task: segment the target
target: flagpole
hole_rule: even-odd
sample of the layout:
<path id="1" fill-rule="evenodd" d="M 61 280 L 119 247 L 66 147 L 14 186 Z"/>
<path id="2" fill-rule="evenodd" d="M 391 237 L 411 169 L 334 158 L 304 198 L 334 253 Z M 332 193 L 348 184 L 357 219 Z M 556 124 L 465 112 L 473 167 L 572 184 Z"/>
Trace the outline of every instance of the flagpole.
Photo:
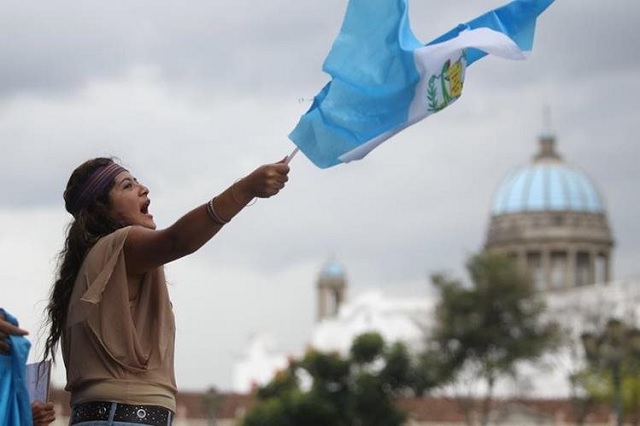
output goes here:
<path id="1" fill-rule="evenodd" d="M 288 155 L 285 161 L 285 164 L 289 164 L 290 162 L 297 153 L 298 153 L 299 149 L 296 145 L 296 147 L 289 156 Z"/>

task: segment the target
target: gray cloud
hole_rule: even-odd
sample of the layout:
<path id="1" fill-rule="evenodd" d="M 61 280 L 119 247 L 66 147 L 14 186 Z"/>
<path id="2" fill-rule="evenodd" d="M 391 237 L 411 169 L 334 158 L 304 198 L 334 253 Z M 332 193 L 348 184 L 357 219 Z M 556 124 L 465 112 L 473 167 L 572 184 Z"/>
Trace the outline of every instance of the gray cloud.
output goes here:
<path id="1" fill-rule="evenodd" d="M 85 2 L 81 4 L 66 2 L 53 4 L 28 2 L 5 4 L 0 22 L 4 42 L 0 49 L 3 65 L 0 77 L 0 94 L 13 95 L 28 91 L 36 93 L 63 93 L 77 88 L 91 79 L 119 76 L 132 67 L 143 64 L 157 66 L 169 81 L 211 90 L 280 91 L 308 87 L 320 78 L 319 67 L 340 24 L 344 2 L 336 1 L 302 3 L 291 0 L 281 0 L 265 4 L 237 2 L 223 6 L 209 2 L 194 2 L 178 7 L 170 2 Z M 634 36 L 635 18 L 640 12 L 640 4 L 631 0 L 618 0 L 606 9 L 596 0 L 578 2 L 558 1 L 540 18 L 536 46 L 545 56 L 543 65 L 535 61 L 517 70 L 517 75 L 529 79 L 550 78 L 542 70 L 552 66 L 555 76 L 579 78 L 618 69 L 632 69 L 637 66 L 636 50 L 640 41 Z M 433 2 L 416 2 L 411 4 L 411 15 L 414 31 L 425 42 L 457 24 L 502 2 L 485 0 L 463 7 L 454 2 L 438 5 L 438 20 L 433 17 Z M 494 69 L 491 81 L 508 82 L 512 73 L 509 66 Z"/>
<path id="2" fill-rule="evenodd" d="M 0 95 L 11 96 L 25 92 L 49 94 L 64 93 L 78 88 L 92 79 L 117 77 L 132 67 L 143 64 L 157 66 L 166 78 L 177 83 L 208 87 L 213 91 L 232 86 L 249 92 L 272 87 L 282 90 L 294 80 L 305 82 L 304 75 L 314 70 L 328 48 L 334 28 L 326 29 L 330 17 L 337 27 L 340 17 L 334 13 L 337 2 L 303 4 L 288 0 L 263 4 L 240 2 L 225 5 L 209 2 L 192 2 L 188 5 L 177 7 L 173 2 L 86 2 L 81 4 L 37 3 L 6 4 L 0 22 L 0 33 L 5 41 L 0 48 L 4 66 L 0 75 Z"/>

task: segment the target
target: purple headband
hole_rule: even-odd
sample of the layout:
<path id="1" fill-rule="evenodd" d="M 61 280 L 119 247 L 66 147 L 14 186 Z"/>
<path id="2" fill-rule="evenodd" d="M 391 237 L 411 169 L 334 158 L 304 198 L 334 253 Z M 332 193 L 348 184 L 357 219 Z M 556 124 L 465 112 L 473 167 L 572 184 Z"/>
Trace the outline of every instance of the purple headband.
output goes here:
<path id="1" fill-rule="evenodd" d="M 95 170 L 86 182 L 80 194 L 70 207 L 72 207 L 71 212 L 74 215 L 82 209 L 94 201 L 97 197 L 112 181 L 119 173 L 127 171 L 127 170 L 121 166 L 115 163 L 111 163 Z"/>

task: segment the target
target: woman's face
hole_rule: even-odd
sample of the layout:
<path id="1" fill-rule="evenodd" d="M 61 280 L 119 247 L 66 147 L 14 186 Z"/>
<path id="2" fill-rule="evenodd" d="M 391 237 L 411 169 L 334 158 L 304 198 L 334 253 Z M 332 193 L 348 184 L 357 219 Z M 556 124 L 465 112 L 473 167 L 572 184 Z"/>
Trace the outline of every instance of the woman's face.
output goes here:
<path id="1" fill-rule="evenodd" d="M 147 187 L 139 183 L 127 170 L 115 176 L 115 183 L 109 194 L 111 205 L 111 215 L 117 221 L 126 226 L 131 225 L 139 225 L 151 229 L 155 229 L 156 225 L 148 209 L 150 202 L 148 195 L 149 191 Z"/>

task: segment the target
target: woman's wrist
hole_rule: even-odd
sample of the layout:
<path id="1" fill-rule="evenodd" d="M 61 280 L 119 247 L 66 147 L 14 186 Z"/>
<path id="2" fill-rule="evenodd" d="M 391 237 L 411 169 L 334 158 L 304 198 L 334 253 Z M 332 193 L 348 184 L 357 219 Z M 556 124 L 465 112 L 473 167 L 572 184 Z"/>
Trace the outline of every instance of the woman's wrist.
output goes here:
<path id="1" fill-rule="evenodd" d="M 251 190 L 245 177 L 237 180 L 232 184 L 231 189 L 231 195 L 234 202 L 240 206 L 245 206 L 255 198 L 255 194 Z"/>

